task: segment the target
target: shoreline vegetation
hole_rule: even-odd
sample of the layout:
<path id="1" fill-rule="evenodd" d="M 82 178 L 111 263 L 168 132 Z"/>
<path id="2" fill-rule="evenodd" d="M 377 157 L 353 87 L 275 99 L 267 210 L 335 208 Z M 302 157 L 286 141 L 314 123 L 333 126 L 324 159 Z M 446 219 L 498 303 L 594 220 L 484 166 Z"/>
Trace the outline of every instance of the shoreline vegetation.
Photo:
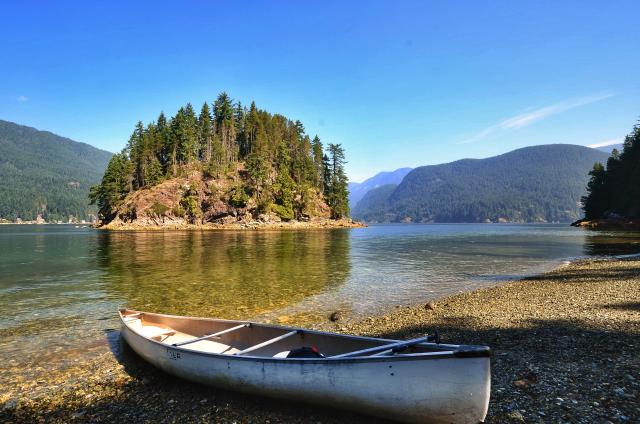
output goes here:
<path id="1" fill-rule="evenodd" d="M 640 124 L 636 124 L 624 140 L 621 152 L 614 148 L 605 165 L 597 161 L 589 173 L 590 178 L 587 187 L 587 194 L 581 198 L 585 217 L 571 225 L 590 228 L 621 229 L 640 229 Z"/>
<path id="2" fill-rule="evenodd" d="M 640 417 L 640 354 L 640 258 L 614 259 L 579 260 L 562 266 L 551 272 L 435 300 L 425 297 L 420 305 L 397 308 L 381 315 L 354 321 L 323 322 L 313 327 L 332 331 L 392 338 L 410 338 L 439 329 L 444 342 L 490 345 L 492 349 L 492 392 L 487 423 L 520 422 L 633 422 Z M 78 350 L 76 359 L 69 353 L 66 366 L 47 369 L 37 365 L 28 368 L 10 359 L 1 373 L 6 387 L 0 398 L 0 421 L 17 422 L 68 422 L 156 421 L 195 422 L 244 422 L 297 423 L 384 422 L 365 416 L 341 411 L 238 394 L 190 383 L 158 371 L 131 352 L 114 329 L 103 341 Z"/>

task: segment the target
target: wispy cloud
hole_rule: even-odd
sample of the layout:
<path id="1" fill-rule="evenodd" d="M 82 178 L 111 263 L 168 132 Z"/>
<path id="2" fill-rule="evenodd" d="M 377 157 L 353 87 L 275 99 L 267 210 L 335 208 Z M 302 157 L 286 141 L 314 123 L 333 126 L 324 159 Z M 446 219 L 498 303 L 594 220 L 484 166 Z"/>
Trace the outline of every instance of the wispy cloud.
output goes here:
<path id="1" fill-rule="evenodd" d="M 558 102 L 547 106 L 527 111 L 503 120 L 482 130 L 461 142 L 462 143 L 473 143 L 485 139 L 490 136 L 501 131 L 519 129 L 525 127 L 541 120 L 561 113 L 576 108 L 598 102 L 613 96 L 611 93 L 605 93 Z"/>
<path id="2" fill-rule="evenodd" d="M 620 144 L 624 142 L 624 137 L 619 137 L 621 138 L 612 139 L 604 141 L 599 143 L 589 145 L 586 147 L 595 148 L 604 147 L 616 144 Z"/>
<path id="3" fill-rule="evenodd" d="M 21 103 L 27 102 L 30 99 L 27 96 L 21 95 L 17 97 L 17 101 Z"/>

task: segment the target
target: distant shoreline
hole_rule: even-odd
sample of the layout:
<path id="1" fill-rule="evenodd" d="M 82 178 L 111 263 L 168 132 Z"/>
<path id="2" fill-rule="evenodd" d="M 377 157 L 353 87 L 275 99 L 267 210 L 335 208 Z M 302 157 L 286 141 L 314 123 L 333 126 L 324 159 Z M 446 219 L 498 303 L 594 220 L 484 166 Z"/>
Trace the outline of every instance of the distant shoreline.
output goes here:
<path id="1" fill-rule="evenodd" d="M 166 223 L 150 224 L 126 223 L 121 222 L 98 225 L 86 222 L 82 223 L 52 222 L 38 222 L 30 221 L 16 222 L 6 221 L 0 222 L 0 225 L 69 225 L 85 227 L 101 230 L 118 231 L 224 231 L 228 230 L 232 231 L 245 230 L 290 230 L 313 229 L 354 228 L 365 228 L 369 226 L 364 223 L 350 219 L 341 219 L 337 220 L 325 219 L 314 219 L 310 221 L 296 221 L 298 220 L 275 222 L 247 221 L 240 221 L 232 223 L 219 224 L 217 223 L 189 224 L 182 222 L 171 221 Z"/>
<path id="2" fill-rule="evenodd" d="M 32 221 L 14 222 L 8 221 L 10 222 L 0 222 L 0 225 L 67 225 L 82 226 L 89 227 L 93 225 L 92 223 L 86 222 L 71 223 L 67 222 L 38 222 Z"/>
<path id="3" fill-rule="evenodd" d="M 590 220 L 586 219 L 582 219 L 569 224 L 574 227 L 593 229 L 629 230 L 640 230 L 640 219 L 628 218 L 602 218 L 600 219 L 594 219 Z"/>

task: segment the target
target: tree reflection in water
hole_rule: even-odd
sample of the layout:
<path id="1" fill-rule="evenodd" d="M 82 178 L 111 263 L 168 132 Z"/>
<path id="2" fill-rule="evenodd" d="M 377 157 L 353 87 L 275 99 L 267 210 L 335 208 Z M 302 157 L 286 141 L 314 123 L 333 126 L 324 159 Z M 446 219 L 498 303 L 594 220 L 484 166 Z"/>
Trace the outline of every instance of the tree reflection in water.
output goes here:
<path id="1" fill-rule="evenodd" d="M 631 232 L 627 231 L 623 232 L 605 231 L 593 231 L 592 229 L 586 237 L 584 245 L 584 256 L 606 256 L 619 255 L 640 254 L 640 232 Z"/>
<path id="2" fill-rule="evenodd" d="M 166 313 L 243 319 L 292 304 L 312 295 L 333 289 L 343 284 L 351 271 L 349 230 L 326 230 L 321 231 L 167 232 L 101 232 L 98 239 L 96 257 L 99 266 L 106 271 L 106 287 L 110 298 L 120 301 L 122 306 L 132 308 Z"/>

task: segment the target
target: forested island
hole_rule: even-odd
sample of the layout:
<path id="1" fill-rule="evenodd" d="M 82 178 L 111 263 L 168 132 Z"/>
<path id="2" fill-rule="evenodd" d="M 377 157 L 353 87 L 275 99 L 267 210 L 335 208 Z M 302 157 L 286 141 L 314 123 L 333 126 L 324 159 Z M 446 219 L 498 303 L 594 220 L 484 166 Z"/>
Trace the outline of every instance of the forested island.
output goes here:
<path id="1" fill-rule="evenodd" d="M 293 121 L 279 114 L 272 114 L 259 108 L 252 102 L 249 109 L 222 92 L 211 106 L 205 102 L 197 114 L 190 103 L 182 107 L 172 118 L 160 113 L 156 121 L 145 125 L 139 121 L 125 148 L 110 160 L 100 184 L 93 186 L 90 191 L 90 202 L 97 205 L 100 225 L 109 228 L 204 226 L 252 226 L 284 223 L 316 223 L 320 226 L 356 226 L 349 218 L 349 210 L 345 152 L 340 144 L 329 144 L 325 147 L 318 136 L 311 138 L 300 121 Z"/>
<path id="2" fill-rule="evenodd" d="M 572 225 L 596 228 L 599 227 L 640 228 L 640 127 L 637 123 L 625 138 L 621 152 L 615 148 L 605 165 L 597 161 L 589 173 L 590 177 L 587 187 L 587 195 L 582 198 L 585 218 L 576 222 Z"/>

